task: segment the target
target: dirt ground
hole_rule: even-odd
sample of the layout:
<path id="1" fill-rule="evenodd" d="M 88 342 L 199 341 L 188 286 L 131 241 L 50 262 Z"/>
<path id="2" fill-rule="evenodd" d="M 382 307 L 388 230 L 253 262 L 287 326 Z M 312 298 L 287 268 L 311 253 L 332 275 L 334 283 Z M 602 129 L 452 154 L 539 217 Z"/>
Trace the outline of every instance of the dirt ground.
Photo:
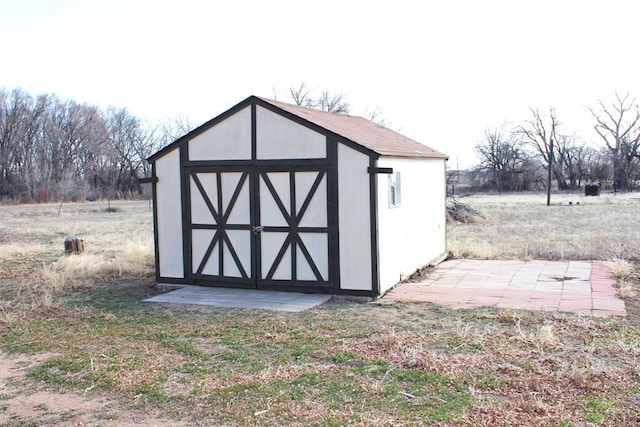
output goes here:
<path id="1" fill-rule="evenodd" d="M 62 394 L 36 389 L 26 375 L 30 368 L 56 355 L 54 354 L 40 354 L 31 356 L 21 355 L 7 356 L 3 354 L 0 357 L 0 425 L 9 425 L 20 424 L 27 420 L 41 426 L 65 425 L 84 426 L 125 426 L 129 425 L 144 426 L 175 426 L 177 422 L 153 418 L 123 408 L 116 402 L 106 397 L 88 399 L 82 395 L 72 394 Z"/>

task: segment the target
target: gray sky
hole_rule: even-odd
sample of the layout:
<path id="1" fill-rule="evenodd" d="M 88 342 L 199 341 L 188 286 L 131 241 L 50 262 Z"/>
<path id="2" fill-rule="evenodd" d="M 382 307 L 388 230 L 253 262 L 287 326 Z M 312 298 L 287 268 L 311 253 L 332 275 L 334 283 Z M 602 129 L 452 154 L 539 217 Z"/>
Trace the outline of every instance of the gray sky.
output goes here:
<path id="1" fill-rule="evenodd" d="M 0 86 L 10 90 L 18 86 L 33 94 L 56 93 L 59 97 L 98 105 L 125 107 L 135 115 L 152 121 L 182 115 L 197 123 L 207 121 L 250 95 L 273 97 L 276 90 L 283 101 L 289 87 L 304 80 L 312 89 L 346 93 L 353 115 L 365 115 L 365 111 L 380 107 L 391 128 L 450 155 L 450 167 L 468 167 L 476 162 L 473 148 L 487 126 L 496 126 L 507 120 L 518 123 L 529 117 L 529 106 L 544 109 L 554 106 L 566 133 L 577 133 L 587 142 L 598 142 L 587 106 L 614 98 L 614 92 L 640 94 L 637 20 L 640 4 L 632 0 L 582 1 L 565 0 L 353 1 L 301 1 L 107 0 L 0 0 Z"/>

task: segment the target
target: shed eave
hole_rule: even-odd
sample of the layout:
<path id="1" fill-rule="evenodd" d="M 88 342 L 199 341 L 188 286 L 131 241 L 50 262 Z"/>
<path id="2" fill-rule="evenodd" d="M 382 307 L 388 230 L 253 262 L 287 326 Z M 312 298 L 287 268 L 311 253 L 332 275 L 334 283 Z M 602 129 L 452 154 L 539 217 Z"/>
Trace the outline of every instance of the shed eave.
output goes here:
<path id="1" fill-rule="evenodd" d="M 321 124 L 295 113 L 295 109 L 301 109 L 306 107 L 290 105 L 292 111 L 281 106 L 287 104 L 252 95 L 210 120 L 204 123 L 153 154 L 146 159 L 150 164 L 169 152 L 177 148 L 199 134 L 204 132 L 238 111 L 252 104 L 256 104 L 273 112 L 333 138 L 351 148 L 375 158 L 383 157 L 416 158 L 440 158 L 448 160 L 448 156 L 425 145 L 423 151 L 421 146 L 417 152 L 413 149 L 392 150 L 380 149 L 373 143 L 356 140 L 342 133 L 332 130 Z M 404 137 L 413 144 L 423 144 Z M 398 133 L 385 128 L 387 132 Z M 351 116 L 358 120 L 363 120 L 362 118 Z M 319 112 L 323 114 L 333 114 L 325 112 Z"/>

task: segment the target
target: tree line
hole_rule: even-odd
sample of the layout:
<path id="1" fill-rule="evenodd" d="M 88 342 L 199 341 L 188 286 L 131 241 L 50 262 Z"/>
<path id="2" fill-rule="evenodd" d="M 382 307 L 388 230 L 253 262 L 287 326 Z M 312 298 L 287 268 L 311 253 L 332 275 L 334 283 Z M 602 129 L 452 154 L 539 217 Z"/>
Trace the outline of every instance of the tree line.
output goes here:
<path id="1" fill-rule="evenodd" d="M 611 103 L 598 102 L 595 107 L 589 107 L 599 144 L 591 145 L 565 130 L 554 108 L 544 111 L 534 108 L 530 108 L 530 118 L 519 125 L 511 126 L 507 124 L 494 128 L 487 128 L 482 139 L 474 146 L 479 158 L 479 163 L 474 173 L 476 182 L 486 189 L 501 191 L 516 191 L 549 188 L 553 181 L 559 190 L 575 190 L 589 182 L 617 191 L 630 191 L 638 188 L 640 181 L 640 104 L 628 93 L 622 96 L 617 94 Z"/>
<path id="2" fill-rule="evenodd" d="M 150 176 L 150 166 L 145 160 L 153 153 L 195 128 L 188 118 L 178 117 L 159 124 L 146 123 L 123 108 L 110 107 L 105 109 L 72 100 L 62 100 L 53 94 L 32 95 L 19 88 L 8 90 L 0 88 L 0 202 L 45 202 L 147 197 L 150 189 L 139 183 L 139 178 Z M 348 114 L 350 106 L 345 95 L 324 90 L 318 93 L 310 88 L 305 81 L 289 88 L 284 97 L 289 102 L 338 114 Z M 371 114 L 371 120 L 380 121 L 381 110 L 377 108 Z M 280 94 L 274 93 L 276 99 Z"/>
<path id="3" fill-rule="evenodd" d="M 148 187 L 140 185 L 139 178 L 151 175 L 146 157 L 196 127 L 185 118 L 177 118 L 158 124 L 146 123 L 123 108 L 110 107 L 105 109 L 72 100 L 62 100 L 53 94 L 32 95 L 19 88 L 10 91 L 0 88 L 0 201 L 27 202 L 70 201 L 136 197 L 148 195 Z M 547 111 L 531 108 L 529 119 L 516 126 L 505 124 L 495 128 L 487 128 L 475 148 L 479 162 L 473 173 L 473 183 L 485 189 L 501 191 L 517 191 L 550 188 L 551 179 L 560 190 L 578 189 L 587 183 L 594 182 L 617 191 L 636 190 L 640 184 L 640 104 L 628 93 L 623 96 L 616 94 L 614 100 L 607 104 L 601 101 L 589 108 L 600 143 L 598 147 L 590 145 L 565 129 L 553 107 Z M 296 104 L 341 114 L 348 114 L 350 107 L 345 95 L 323 91 L 315 94 L 305 82 L 290 87 L 285 97 Z M 372 121 L 385 125 L 378 107 L 364 114 Z"/>
<path id="4" fill-rule="evenodd" d="M 0 201 L 30 202 L 67 201 L 133 197 L 142 195 L 145 190 L 138 182 L 138 178 L 150 175 L 149 166 L 145 159 L 154 152 L 192 128 L 184 119 L 161 125 L 153 125 L 144 122 L 123 108 L 110 107 L 103 110 L 96 106 L 69 100 L 62 100 L 52 94 L 44 94 L 33 96 L 21 89 L 6 90 L 0 88 Z"/>

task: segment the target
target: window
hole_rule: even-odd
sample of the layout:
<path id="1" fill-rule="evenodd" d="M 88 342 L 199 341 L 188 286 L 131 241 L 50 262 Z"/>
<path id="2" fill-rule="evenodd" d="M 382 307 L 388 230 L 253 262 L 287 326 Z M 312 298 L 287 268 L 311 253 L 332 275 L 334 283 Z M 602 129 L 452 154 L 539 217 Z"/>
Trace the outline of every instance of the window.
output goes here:
<path id="1" fill-rule="evenodd" d="M 401 176 L 400 172 L 396 172 L 389 175 L 389 207 L 392 208 L 400 206 L 401 202 Z"/>

